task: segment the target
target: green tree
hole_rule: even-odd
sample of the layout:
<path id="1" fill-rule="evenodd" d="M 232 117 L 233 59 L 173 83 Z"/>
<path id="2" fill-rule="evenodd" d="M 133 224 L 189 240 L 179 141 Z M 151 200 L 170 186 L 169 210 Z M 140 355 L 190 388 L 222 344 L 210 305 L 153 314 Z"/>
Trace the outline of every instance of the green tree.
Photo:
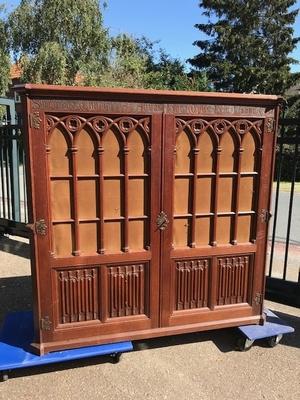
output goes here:
<path id="1" fill-rule="evenodd" d="M 184 63 L 178 59 L 170 57 L 165 51 L 160 49 L 159 52 L 158 62 L 154 61 L 156 57 L 152 56 L 149 64 L 147 73 L 145 77 L 145 86 L 149 88 L 158 89 L 185 90 L 195 90 L 199 91 L 204 90 L 209 90 L 208 83 L 205 73 L 187 73 Z"/>
<path id="2" fill-rule="evenodd" d="M 196 70 L 205 71 L 217 90 L 244 92 L 272 93 L 281 94 L 293 83 L 289 64 L 297 62 L 289 56 L 299 40 L 293 37 L 293 26 L 298 10 L 292 9 L 297 0 L 202 0 L 199 5 L 204 10 L 203 14 L 208 18 L 207 23 L 197 24 L 196 27 L 208 37 L 194 43 L 200 50 L 199 54 L 188 61 Z"/>
<path id="3" fill-rule="evenodd" d="M 107 32 L 104 28 L 99 2 L 95 0 L 76 1 L 72 0 L 21 0 L 20 4 L 10 15 L 8 21 L 9 26 L 10 44 L 16 60 L 20 62 L 23 72 L 22 80 L 44 83 L 77 84 L 77 75 L 83 68 L 87 69 L 89 63 L 94 69 L 96 64 L 99 74 L 108 64 L 107 58 L 110 44 Z"/>
<path id="4" fill-rule="evenodd" d="M 158 89 L 187 90 L 207 90 L 208 86 L 206 76 L 200 73 L 188 74 L 185 70 L 185 65 L 179 60 L 173 58 L 160 48 L 157 48 L 157 42 L 153 42 L 144 37 L 139 38 L 135 38 L 125 34 L 121 34 L 111 39 L 111 46 L 108 67 L 99 74 L 96 63 L 93 67 L 90 62 L 87 69 L 83 65 L 82 72 L 85 85 L 94 85 L 116 87 L 145 88 Z"/>
<path id="5" fill-rule="evenodd" d="M 0 6 L 0 95 L 4 95 L 8 87 L 9 79 L 10 60 L 9 55 L 9 49 L 7 37 L 7 27 L 6 22 L 1 16 L 1 14 L 3 10 L 3 6 L 1 4 Z"/>
<path id="6" fill-rule="evenodd" d="M 93 65 L 90 64 L 82 67 L 82 72 L 84 79 L 84 83 L 88 85 L 95 85 L 115 87 L 121 87 L 141 88 L 144 84 L 144 79 L 147 67 L 148 55 L 139 45 L 139 41 L 128 35 L 124 34 L 121 34 L 110 40 L 111 45 L 108 60 L 108 65 L 99 73 L 98 67 L 97 63 Z"/>

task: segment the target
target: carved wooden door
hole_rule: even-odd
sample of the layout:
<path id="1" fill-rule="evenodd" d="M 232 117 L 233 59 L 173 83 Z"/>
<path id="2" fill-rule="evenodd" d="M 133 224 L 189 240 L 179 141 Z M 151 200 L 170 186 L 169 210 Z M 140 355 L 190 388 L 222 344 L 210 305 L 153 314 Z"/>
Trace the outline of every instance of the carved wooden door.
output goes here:
<path id="1" fill-rule="evenodd" d="M 158 327 L 158 289 L 160 249 L 160 234 L 156 226 L 156 218 L 160 211 L 161 137 L 161 116 L 106 115 L 102 112 L 94 116 L 67 113 L 31 112 L 31 134 L 28 139 L 31 155 L 31 169 L 34 197 L 35 245 L 38 265 L 36 277 L 39 295 L 38 302 L 40 320 L 35 324 L 41 328 L 37 333 L 37 346 L 40 352 L 71 346 L 97 341 L 95 337 L 111 337 L 115 341 L 123 332 L 154 328 Z"/>
<path id="2" fill-rule="evenodd" d="M 167 326 L 190 324 L 202 324 L 208 326 L 211 320 L 217 326 L 227 319 L 248 317 L 260 314 L 264 287 L 264 270 L 267 228 L 267 213 L 270 195 L 270 171 L 272 171 L 272 151 L 274 144 L 273 119 L 251 118 L 253 119 L 186 117 L 168 115 L 166 119 L 166 125 L 164 148 L 164 185 L 163 208 L 171 223 L 164 233 L 163 285 L 162 318 L 162 325 Z"/>

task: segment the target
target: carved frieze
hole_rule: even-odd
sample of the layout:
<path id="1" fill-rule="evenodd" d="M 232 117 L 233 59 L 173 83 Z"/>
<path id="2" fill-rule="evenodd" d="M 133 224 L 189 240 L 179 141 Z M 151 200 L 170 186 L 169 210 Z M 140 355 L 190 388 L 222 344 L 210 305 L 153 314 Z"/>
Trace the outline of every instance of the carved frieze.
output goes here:
<path id="1" fill-rule="evenodd" d="M 192 115 L 211 116 L 215 115 L 222 116 L 253 117 L 258 117 L 273 116 L 275 112 L 264 107 L 216 104 L 194 104 L 152 103 L 134 102 L 112 101 L 82 100 L 47 99 L 35 99 L 31 101 L 33 110 L 42 110 L 48 112 L 90 113 L 134 113 L 141 114 L 163 113 L 183 115 Z"/>

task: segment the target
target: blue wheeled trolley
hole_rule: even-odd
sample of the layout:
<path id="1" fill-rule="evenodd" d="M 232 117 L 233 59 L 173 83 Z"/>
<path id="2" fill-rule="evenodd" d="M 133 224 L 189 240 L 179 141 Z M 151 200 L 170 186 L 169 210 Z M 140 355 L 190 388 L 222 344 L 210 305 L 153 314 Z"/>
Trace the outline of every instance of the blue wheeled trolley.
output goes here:
<path id="1" fill-rule="evenodd" d="M 68 350 L 52 352 L 42 356 L 34 355 L 30 350 L 30 344 L 33 340 L 33 317 L 32 312 L 16 312 L 7 314 L 0 332 L 0 369 L 3 380 L 8 380 L 8 371 L 16 369 L 42 365 L 48 364 L 65 362 L 70 360 L 74 360 L 105 355 L 110 355 L 114 363 L 118 362 L 122 353 L 133 350 L 132 342 L 129 341 L 102 345 L 91 346 Z"/>
<path id="2" fill-rule="evenodd" d="M 263 339 L 267 339 L 267 342 L 270 347 L 274 347 L 279 343 L 283 336 L 285 334 L 294 332 L 294 328 L 286 324 L 286 322 L 281 319 L 275 314 L 271 311 L 265 308 L 264 312 L 266 316 L 266 322 L 262 325 L 248 325 L 239 327 L 238 330 L 242 333 L 242 337 L 238 339 L 237 345 L 237 349 L 241 351 L 245 351 L 250 349 L 255 340 Z"/>

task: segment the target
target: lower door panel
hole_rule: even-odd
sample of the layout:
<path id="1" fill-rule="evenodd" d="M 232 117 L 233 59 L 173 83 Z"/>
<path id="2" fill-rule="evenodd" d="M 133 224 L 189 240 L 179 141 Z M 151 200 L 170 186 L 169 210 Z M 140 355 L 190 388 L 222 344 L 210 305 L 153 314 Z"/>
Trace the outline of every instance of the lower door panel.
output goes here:
<path id="1" fill-rule="evenodd" d="M 173 259 L 170 265 L 171 273 L 171 285 L 169 307 L 169 318 L 166 316 L 164 323 L 170 325 L 183 324 L 214 321 L 245 317 L 253 315 L 252 302 L 252 287 L 254 258 L 254 254 L 233 255 L 209 257 L 200 257 Z"/>

